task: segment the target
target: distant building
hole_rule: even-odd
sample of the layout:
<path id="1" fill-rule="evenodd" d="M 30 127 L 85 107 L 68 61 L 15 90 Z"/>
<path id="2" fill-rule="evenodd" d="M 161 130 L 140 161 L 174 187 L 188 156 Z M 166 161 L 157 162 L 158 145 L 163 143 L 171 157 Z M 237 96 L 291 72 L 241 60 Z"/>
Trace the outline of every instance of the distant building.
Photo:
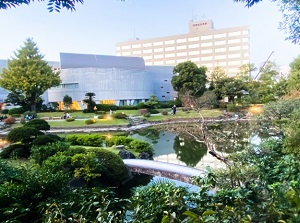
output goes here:
<path id="1" fill-rule="evenodd" d="M 47 91 L 47 98 L 49 102 L 59 102 L 61 105 L 63 97 L 67 94 L 73 99 L 73 106 L 77 109 L 81 109 L 85 108 L 83 101 L 87 92 L 92 92 L 96 94 L 94 99 L 96 103 L 122 105 L 137 105 L 138 103 L 147 101 L 153 93 L 157 97 L 159 101 L 166 101 L 173 100 L 177 93 L 173 89 L 171 83 L 173 67 L 151 67 L 145 66 L 143 58 L 134 57 L 124 57 L 99 55 L 81 54 L 61 53 L 60 56 L 61 71 L 60 76 L 61 80 L 61 84 L 57 87 L 52 88 Z"/>
<path id="2" fill-rule="evenodd" d="M 141 57 L 145 60 L 145 64 L 149 66 L 175 66 L 179 63 L 186 61 L 191 61 L 200 66 L 204 65 L 211 71 L 218 66 L 224 70 L 230 76 L 237 75 L 238 69 L 241 65 L 250 63 L 249 58 L 249 26 L 244 26 L 218 29 L 214 29 L 213 22 L 210 20 L 205 20 L 203 21 L 189 21 L 189 32 L 185 34 L 147 39 L 142 40 L 136 39 L 118 43 L 116 45 L 116 51 L 118 56 L 128 56 Z"/>

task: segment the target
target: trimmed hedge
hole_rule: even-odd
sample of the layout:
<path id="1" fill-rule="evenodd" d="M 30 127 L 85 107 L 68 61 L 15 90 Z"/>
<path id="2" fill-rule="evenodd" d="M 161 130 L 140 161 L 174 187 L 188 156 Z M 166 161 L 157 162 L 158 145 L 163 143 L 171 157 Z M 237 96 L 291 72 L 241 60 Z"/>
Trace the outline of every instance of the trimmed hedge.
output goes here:
<path id="1" fill-rule="evenodd" d="M 102 146 L 105 139 L 105 136 L 103 136 L 99 134 L 71 134 L 66 136 L 66 141 L 71 143 L 71 145 L 92 146 L 97 147 Z"/>
<path id="2" fill-rule="evenodd" d="M 23 114 L 26 110 L 22 107 L 18 107 L 20 108 L 13 108 L 8 111 L 9 116 L 10 115 L 17 114 Z"/>
<path id="3" fill-rule="evenodd" d="M 42 119 L 33 119 L 24 124 L 24 127 L 32 127 L 38 130 L 42 130 L 47 131 L 45 130 L 50 130 L 50 126 L 47 121 L 46 121 Z"/>
<path id="4" fill-rule="evenodd" d="M 122 113 L 115 113 L 111 116 L 114 118 L 119 119 L 126 119 L 128 116 L 126 114 Z"/>

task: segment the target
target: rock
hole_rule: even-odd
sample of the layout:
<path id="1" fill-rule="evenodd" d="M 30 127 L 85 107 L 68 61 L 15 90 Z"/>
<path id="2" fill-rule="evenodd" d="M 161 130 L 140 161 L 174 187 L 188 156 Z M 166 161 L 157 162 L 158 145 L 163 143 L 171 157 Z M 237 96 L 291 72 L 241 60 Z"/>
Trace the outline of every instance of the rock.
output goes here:
<path id="1" fill-rule="evenodd" d="M 124 145 L 117 145 L 116 148 L 117 149 L 121 150 L 125 149 Z"/>
<path id="2" fill-rule="evenodd" d="M 153 160 L 153 156 L 148 153 L 143 152 L 139 154 L 138 159 L 144 159 L 149 160 Z"/>
<path id="3" fill-rule="evenodd" d="M 133 153 L 130 153 L 132 152 L 125 150 L 127 149 L 123 149 L 119 151 L 118 155 L 123 159 L 136 159 L 136 158 Z"/>

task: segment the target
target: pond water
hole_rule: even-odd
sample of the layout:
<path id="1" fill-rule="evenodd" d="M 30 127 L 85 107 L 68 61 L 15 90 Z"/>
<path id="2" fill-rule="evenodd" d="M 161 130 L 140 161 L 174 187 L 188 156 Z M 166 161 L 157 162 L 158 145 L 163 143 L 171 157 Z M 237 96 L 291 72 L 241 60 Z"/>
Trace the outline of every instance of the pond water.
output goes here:
<path id="1" fill-rule="evenodd" d="M 198 141 L 184 133 L 184 131 L 180 132 L 168 131 L 161 129 L 150 128 L 141 130 L 133 132 L 128 136 L 138 139 L 149 142 L 155 151 L 154 160 L 188 166 L 204 170 L 208 166 L 215 168 L 220 168 L 224 167 L 224 164 L 208 153 L 208 150 L 205 144 Z M 232 122 L 232 123 L 214 125 L 207 129 L 207 136 L 214 142 L 216 151 L 221 155 L 225 156 L 230 153 L 241 151 L 247 147 L 252 146 L 256 146 L 261 142 L 262 138 L 251 124 L 249 123 Z M 200 133 L 198 138 L 201 138 Z M 194 126 L 189 128 L 195 128 Z"/>

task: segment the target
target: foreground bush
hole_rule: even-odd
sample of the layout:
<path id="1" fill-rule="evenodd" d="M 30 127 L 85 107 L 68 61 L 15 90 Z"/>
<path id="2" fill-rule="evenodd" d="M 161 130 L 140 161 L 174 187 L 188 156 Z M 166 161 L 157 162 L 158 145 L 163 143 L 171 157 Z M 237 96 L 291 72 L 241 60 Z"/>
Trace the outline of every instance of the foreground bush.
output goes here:
<path id="1" fill-rule="evenodd" d="M 99 134 L 71 134 L 66 136 L 66 141 L 71 143 L 71 145 L 77 145 L 88 146 L 101 147 L 105 138 L 105 137 Z"/>
<path id="2" fill-rule="evenodd" d="M 32 127 L 38 130 L 44 130 L 42 131 L 50 130 L 50 126 L 47 121 L 46 121 L 42 119 L 33 119 L 24 124 L 24 127 Z"/>

